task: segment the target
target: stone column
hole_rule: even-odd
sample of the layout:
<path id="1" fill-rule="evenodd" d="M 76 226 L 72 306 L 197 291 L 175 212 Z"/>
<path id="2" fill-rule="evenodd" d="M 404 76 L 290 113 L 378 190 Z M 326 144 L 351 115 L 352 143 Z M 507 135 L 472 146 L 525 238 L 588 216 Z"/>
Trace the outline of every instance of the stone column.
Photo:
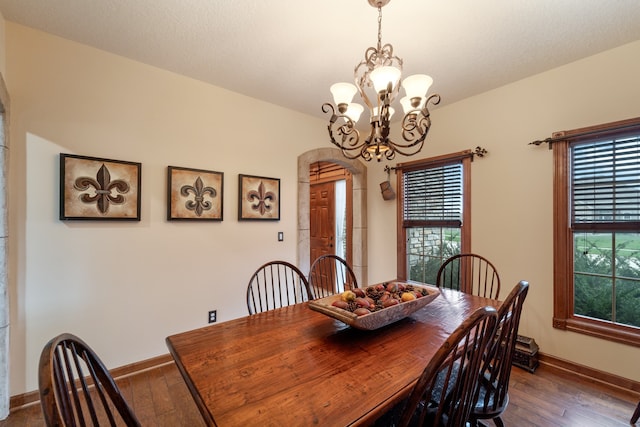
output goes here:
<path id="1" fill-rule="evenodd" d="M 10 318 L 8 289 L 9 289 L 7 268 L 8 264 L 8 193 L 8 183 L 9 139 L 9 98 L 4 80 L 0 74 L 0 112 L 1 116 L 0 125 L 0 419 L 4 420 L 9 416 L 10 406 L 9 363 L 9 322 Z"/>

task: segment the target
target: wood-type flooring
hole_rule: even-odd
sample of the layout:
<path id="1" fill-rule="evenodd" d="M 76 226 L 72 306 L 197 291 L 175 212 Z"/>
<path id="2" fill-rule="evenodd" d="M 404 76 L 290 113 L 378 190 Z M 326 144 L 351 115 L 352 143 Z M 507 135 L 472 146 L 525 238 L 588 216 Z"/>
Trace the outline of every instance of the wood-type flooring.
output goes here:
<path id="1" fill-rule="evenodd" d="M 638 394 L 599 383 L 547 365 L 541 365 L 533 374 L 516 367 L 513 368 L 510 387 L 510 403 L 503 417 L 505 426 L 520 427 L 592 427 L 627 426 L 640 397 Z M 127 400 L 132 406 L 142 425 L 146 427 L 164 426 L 169 427 L 198 427 L 204 425 L 196 406 L 175 365 L 170 363 L 160 367 L 117 380 Z M 0 427 L 39 427 L 44 425 L 39 403 L 13 410 L 8 418 L 0 422 Z"/>

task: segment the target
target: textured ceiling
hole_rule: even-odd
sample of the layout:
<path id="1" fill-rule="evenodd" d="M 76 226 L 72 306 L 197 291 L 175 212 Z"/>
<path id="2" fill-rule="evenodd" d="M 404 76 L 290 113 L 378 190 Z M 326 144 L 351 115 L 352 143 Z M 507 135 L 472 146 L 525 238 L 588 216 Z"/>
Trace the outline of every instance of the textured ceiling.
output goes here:
<path id="1" fill-rule="evenodd" d="M 322 102 L 332 101 L 328 88 L 333 82 L 353 80 L 353 67 L 362 60 L 366 48 L 376 44 L 378 11 L 363 0 L 325 0 L 317 2 L 292 0 L 0 0 L 0 10 L 6 20 L 18 23 L 289 108 L 320 117 Z M 404 60 L 404 74 L 425 73 L 434 77 L 432 91 L 440 94 L 444 105 L 620 45 L 640 39 L 640 0 L 392 0 L 383 10 L 382 43 L 392 43 L 396 54 Z"/>

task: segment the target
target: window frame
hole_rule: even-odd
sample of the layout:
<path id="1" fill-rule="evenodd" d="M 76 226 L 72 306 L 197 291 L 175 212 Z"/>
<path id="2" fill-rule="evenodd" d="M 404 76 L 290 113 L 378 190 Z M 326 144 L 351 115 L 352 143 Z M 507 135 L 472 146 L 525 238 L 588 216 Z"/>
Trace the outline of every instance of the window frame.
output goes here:
<path id="1" fill-rule="evenodd" d="M 399 164 L 395 167 L 397 175 L 396 192 L 398 194 L 397 213 L 397 278 L 400 280 L 407 280 L 408 275 L 407 268 L 407 240 L 406 231 L 409 226 L 404 223 L 404 172 L 409 171 L 441 166 L 460 162 L 462 165 L 462 170 L 463 178 L 462 183 L 463 189 L 462 224 L 460 225 L 461 247 L 461 252 L 469 252 L 471 245 L 471 218 L 470 209 L 471 191 L 470 164 L 473 159 L 473 154 L 470 149 L 459 152 Z"/>
<path id="2" fill-rule="evenodd" d="M 640 134 L 640 118 L 626 120 L 572 130 L 554 133 L 550 143 L 553 150 L 554 168 L 553 191 L 554 243 L 554 285 L 553 289 L 554 299 L 553 328 L 571 331 L 611 341 L 640 347 L 640 328 L 574 315 L 574 261 L 573 230 L 571 224 L 571 197 L 570 186 L 571 180 L 570 149 L 573 144 L 597 138 L 618 138 L 630 133 Z M 619 229 L 609 231 L 622 231 L 626 228 L 623 224 Z"/>

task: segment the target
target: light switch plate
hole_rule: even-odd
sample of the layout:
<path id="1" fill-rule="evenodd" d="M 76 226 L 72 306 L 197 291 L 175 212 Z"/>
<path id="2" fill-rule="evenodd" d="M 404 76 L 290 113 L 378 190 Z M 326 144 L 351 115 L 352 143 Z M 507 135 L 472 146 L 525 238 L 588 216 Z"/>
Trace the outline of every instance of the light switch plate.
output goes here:
<path id="1" fill-rule="evenodd" d="M 278 241 L 280 241 L 280 242 L 284 240 L 284 237 L 283 232 L 278 232 Z"/>

